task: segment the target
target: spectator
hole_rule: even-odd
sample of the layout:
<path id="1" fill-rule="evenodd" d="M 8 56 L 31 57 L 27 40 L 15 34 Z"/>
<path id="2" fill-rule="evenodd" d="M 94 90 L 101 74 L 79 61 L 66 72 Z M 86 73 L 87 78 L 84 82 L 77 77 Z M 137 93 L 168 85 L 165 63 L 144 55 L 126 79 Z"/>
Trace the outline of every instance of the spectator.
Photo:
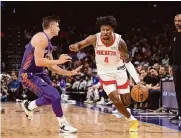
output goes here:
<path id="1" fill-rule="evenodd" d="M 52 81 L 52 86 L 57 89 L 60 95 L 62 94 L 62 92 L 60 86 L 57 85 L 57 81 L 55 80 Z"/>
<path id="2" fill-rule="evenodd" d="M 159 90 L 160 89 L 159 85 L 160 81 L 160 76 L 158 75 L 158 71 L 154 68 L 152 66 L 149 70 L 149 74 L 147 79 L 145 83 L 146 83 L 146 86 L 150 89 L 158 89 Z"/>
<path id="3" fill-rule="evenodd" d="M 164 59 L 162 59 L 162 62 L 163 66 L 167 66 L 167 68 L 169 64 L 169 60 L 168 55 L 165 55 Z"/>
<path id="4" fill-rule="evenodd" d="M 46 67 L 44 70 L 44 73 L 48 75 L 49 75 L 49 71 Z"/>
<path id="5" fill-rule="evenodd" d="M 79 52 L 78 50 L 77 57 L 79 60 L 80 60 L 86 57 L 85 51 L 84 53 L 81 49 Z"/>
<path id="6" fill-rule="evenodd" d="M 66 77 L 65 76 L 61 76 L 60 80 L 60 84 L 59 85 L 63 94 L 66 94 Z"/>
<path id="7" fill-rule="evenodd" d="M 56 78 L 56 73 L 52 71 L 51 74 L 51 78 L 50 76 L 51 80 L 55 80 Z"/>
<path id="8" fill-rule="evenodd" d="M 141 69 L 140 74 L 140 79 L 143 84 L 145 84 L 145 82 L 149 82 L 146 80 L 149 79 L 148 76 L 148 71 L 147 73 L 146 69 Z"/>
<path id="9" fill-rule="evenodd" d="M 160 76 L 158 74 L 157 70 L 155 68 L 151 67 L 149 70 L 149 75 L 147 80 L 146 85 L 149 90 L 149 100 L 148 98 L 149 102 L 149 107 L 154 110 L 158 108 L 159 106 L 159 104 L 160 94 L 161 96 L 160 91 Z"/>
<path id="10" fill-rule="evenodd" d="M 159 73 L 160 78 L 164 78 L 168 76 L 165 68 L 166 67 L 160 66 Z"/>
<path id="11" fill-rule="evenodd" d="M 11 75 L 12 79 L 8 85 L 9 100 L 12 101 L 16 101 L 16 99 L 19 99 L 21 95 L 21 93 L 20 88 L 21 84 L 18 79 L 17 77 L 17 73 L 16 72 L 12 72 Z"/>
<path id="12" fill-rule="evenodd" d="M 83 73 L 86 75 L 91 76 L 92 72 L 92 69 L 91 69 L 89 64 L 87 63 L 85 63 L 82 69 L 83 69 Z"/>
<path id="13" fill-rule="evenodd" d="M 8 88 L 5 81 L 3 80 L 1 80 L 1 94 L 0 92 L 1 97 L 1 101 L 7 101 L 8 99 L 9 93 L 8 92 Z"/>

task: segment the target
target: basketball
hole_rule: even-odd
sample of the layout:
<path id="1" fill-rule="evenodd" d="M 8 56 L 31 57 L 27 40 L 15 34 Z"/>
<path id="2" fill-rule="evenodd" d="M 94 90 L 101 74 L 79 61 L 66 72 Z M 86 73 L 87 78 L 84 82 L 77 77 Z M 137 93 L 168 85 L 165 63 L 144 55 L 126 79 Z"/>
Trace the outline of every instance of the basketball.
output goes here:
<path id="1" fill-rule="evenodd" d="M 139 102 L 143 102 L 147 99 L 149 95 L 148 90 L 149 89 L 145 87 L 147 86 L 140 85 L 136 85 L 132 88 L 131 92 L 131 96 L 134 101 Z"/>

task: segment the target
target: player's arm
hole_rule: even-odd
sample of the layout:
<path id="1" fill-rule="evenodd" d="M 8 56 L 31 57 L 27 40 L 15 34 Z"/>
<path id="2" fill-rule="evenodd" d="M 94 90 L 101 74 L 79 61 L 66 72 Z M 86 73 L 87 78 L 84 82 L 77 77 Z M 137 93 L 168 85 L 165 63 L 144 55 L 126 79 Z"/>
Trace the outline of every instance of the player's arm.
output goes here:
<path id="1" fill-rule="evenodd" d="M 83 40 L 74 44 L 71 44 L 69 47 L 70 50 L 73 51 L 77 52 L 78 51 L 81 49 L 86 47 L 90 45 L 94 45 L 95 47 L 96 41 L 96 35 L 91 35 L 89 36 Z"/>
<path id="2" fill-rule="evenodd" d="M 140 81 L 139 76 L 137 72 L 134 67 L 129 58 L 129 54 L 126 43 L 125 42 L 122 38 L 119 43 L 119 50 L 121 55 L 120 55 L 123 60 L 127 70 L 128 70 L 129 73 L 136 83 L 139 83 Z"/>
<path id="3" fill-rule="evenodd" d="M 45 49 L 48 45 L 48 41 L 46 37 L 43 33 L 39 33 L 37 34 L 32 38 L 31 43 L 34 47 L 35 48 L 34 53 L 35 62 L 36 66 L 43 67 L 47 67 L 53 65 L 62 64 L 68 61 L 71 61 L 67 59 L 70 57 L 69 56 L 65 58 L 61 59 L 60 58 L 57 60 L 52 60 L 45 58 L 44 57 Z"/>
<path id="4" fill-rule="evenodd" d="M 49 68 L 48 69 L 60 75 L 63 75 L 70 76 L 79 74 L 79 72 L 82 67 L 83 66 L 80 66 L 76 69 L 72 71 L 70 71 L 63 69 L 56 65 L 51 65 L 47 67 Z M 52 54 L 50 54 L 49 59 L 52 60 L 53 60 L 53 58 Z"/>

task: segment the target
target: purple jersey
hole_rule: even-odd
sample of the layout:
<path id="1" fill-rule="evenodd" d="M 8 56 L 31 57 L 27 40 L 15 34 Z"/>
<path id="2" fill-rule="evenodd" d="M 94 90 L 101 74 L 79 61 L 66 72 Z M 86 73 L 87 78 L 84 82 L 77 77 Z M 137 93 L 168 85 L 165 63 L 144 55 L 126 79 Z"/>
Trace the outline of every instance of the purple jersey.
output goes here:
<path id="1" fill-rule="evenodd" d="M 43 67 L 40 67 L 36 66 L 34 56 L 34 48 L 31 44 L 31 42 L 28 42 L 30 43 L 26 45 L 26 49 L 24 53 L 23 59 L 21 64 L 20 73 L 20 74 L 25 73 L 29 73 L 36 74 L 43 73 Z M 52 50 L 52 46 L 50 40 L 45 32 L 43 32 L 46 36 L 48 40 L 48 46 L 46 47 L 44 57 L 49 56 L 49 54 L 50 54 Z"/>

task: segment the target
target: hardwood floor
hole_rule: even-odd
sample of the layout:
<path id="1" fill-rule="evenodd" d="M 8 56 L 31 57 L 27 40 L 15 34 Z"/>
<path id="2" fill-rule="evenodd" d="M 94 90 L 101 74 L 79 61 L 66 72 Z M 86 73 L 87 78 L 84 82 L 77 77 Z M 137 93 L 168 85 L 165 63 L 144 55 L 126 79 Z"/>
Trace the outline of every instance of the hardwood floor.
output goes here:
<path id="1" fill-rule="evenodd" d="M 128 133 L 129 124 L 126 120 L 121 118 L 117 118 L 110 114 L 104 113 L 86 108 L 83 108 L 68 104 L 62 104 L 63 110 L 65 115 L 67 119 L 72 125 L 78 129 L 78 132 L 75 134 L 69 135 L 71 134 L 59 134 L 58 127 L 59 129 L 58 123 L 54 114 L 52 111 L 51 106 L 44 106 L 37 109 L 34 114 L 34 119 L 31 121 L 27 119 L 19 103 L 2 103 L 2 107 L 5 111 L 5 113 L 1 114 L 1 134 L 2 138 L 171 138 L 169 137 L 176 138 L 181 138 L 181 131 L 174 130 L 159 126 L 142 122 L 140 122 L 140 128 L 138 133 Z"/>

